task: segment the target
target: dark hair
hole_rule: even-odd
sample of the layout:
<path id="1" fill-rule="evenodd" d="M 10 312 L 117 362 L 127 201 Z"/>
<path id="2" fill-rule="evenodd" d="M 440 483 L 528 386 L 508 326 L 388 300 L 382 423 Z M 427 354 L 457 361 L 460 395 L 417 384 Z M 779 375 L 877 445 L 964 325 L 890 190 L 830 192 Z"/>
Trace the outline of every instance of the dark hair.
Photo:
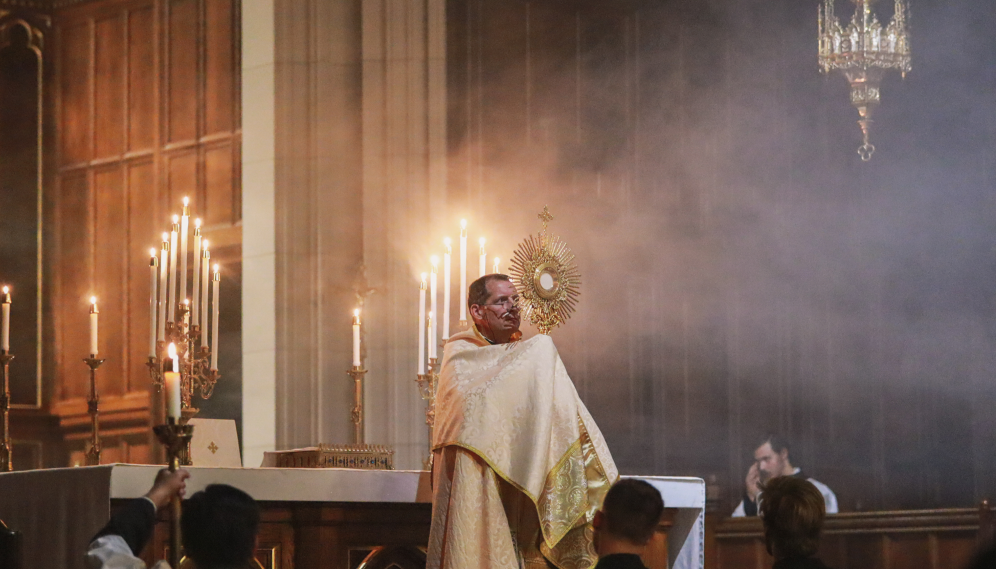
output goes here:
<path id="1" fill-rule="evenodd" d="M 602 507 L 602 511 L 605 517 L 606 532 L 616 537 L 625 539 L 637 545 L 645 545 L 653 536 L 663 514 L 664 504 L 659 491 L 647 482 L 633 479 L 621 479 L 611 487 L 605 497 Z"/>
<path id="2" fill-rule="evenodd" d="M 471 283 L 468 293 L 468 309 L 474 305 L 484 305 L 487 301 L 490 295 L 488 288 L 488 284 L 494 281 L 503 281 L 510 282 L 508 275 L 495 273 L 482 276 Z"/>
<path id="3" fill-rule="evenodd" d="M 185 554 L 192 559 L 199 569 L 213 569 L 219 567 L 232 567 L 244 565 L 252 558 L 260 517 L 259 507 L 253 498 L 241 490 L 225 484 L 212 484 L 184 501 L 181 519 L 182 540 Z"/>
<path id="4" fill-rule="evenodd" d="M 781 453 L 782 449 L 790 452 L 790 446 L 788 440 L 777 434 L 770 433 L 764 436 L 755 448 L 759 448 L 765 444 L 770 444 L 772 449 L 776 453 Z"/>
<path id="5" fill-rule="evenodd" d="M 783 557 L 807 557 L 815 554 L 819 544 L 819 537 L 825 518 L 825 502 L 819 490 L 811 483 L 805 480 L 788 476 L 770 479 L 764 487 L 760 498 L 759 513 L 762 518 L 765 531 L 765 540 L 769 553 Z"/>

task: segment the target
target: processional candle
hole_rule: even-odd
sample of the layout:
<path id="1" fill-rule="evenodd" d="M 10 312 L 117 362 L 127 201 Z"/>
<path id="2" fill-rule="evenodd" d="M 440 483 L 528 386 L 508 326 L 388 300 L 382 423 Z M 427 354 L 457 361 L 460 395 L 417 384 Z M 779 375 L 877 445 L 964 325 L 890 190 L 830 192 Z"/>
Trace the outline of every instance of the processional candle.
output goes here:
<path id="1" fill-rule="evenodd" d="M 192 314 L 191 323 L 194 325 L 201 325 L 199 308 L 200 304 L 201 266 L 202 246 L 201 225 L 201 221 L 199 218 L 195 220 L 194 239 L 193 268 L 192 277 L 193 277 L 192 292 Z"/>
<path id="2" fill-rule="evenodd" d="M 354 314 L 352 328 L 353 352 L 353 367 L 361 367 L 360 348 L 360 309 L 355 309 Z"/>
<path id="3" fill-rule="evenodd" d="M 419 289 L 418 324 L 418 331 L 419 345 L 417 371 L 417 375 L 423 375 L 425 372 L 425 350 L 426 330 L 424 326 L 426 315 L 426 309 L 425 305 L 426 297 L 426 273 L 421 273 L 421 280 Z"/>
<path id="4" fill-rule="evenodd" d="M 449 339 L 449 323 L 450 317 L 451 289 L 451 240 L 447 237 L 444 241 L 445 248 L 444 259 L 443 290 L 443 314 L 442 325 L 443 327 L 442 338 L 444 342 Z"/>
<path id="5" fill-rule="evenodd" d="M 95 296 L 90 299 L 91 304 L 90 313 L 90 351 L 91 357 L 95 358 L 98 352 L 98 318 L 99 312 L 97 306 L 97 299 Z"/>
<path id="6" fill-rule="evenodd" d="M 181 381 L 180 366 L 175 344 L 170 343 L 168 347 L 168 354 L 169 358 L 165 366 L 163 375 L 165 386 L 167 406 L 167 416 L 174 419 L 179 419 L 181 416 Z"/>
<path id="7" fill-rule="evenodd" d="M 159 271 L 158 262 L 155 249 L 151 247 L 150 252 L 150 326 L 149 357 L 155 358 L 156 354 L 157 326 L 157 305 L 156 298 L 158 273 Z"/>
<path id="8" fill-rule="evenodd" d="M 168 257 L 170 249 L 168 233 L 163 233 L 163 242 L 161 251 L 159 293 L 159 304 L 158 315 L 157 336 L 158 340 L 164 340 L 165 336 L 166 312 L 168 301 Z"/>
<path id="9" fill-rule="evenodd" d="M 211 370 L 217 370 L 218 348 L 219 312 L 219 305 L 220 271 L 219 264 L 214 264 L 214 274 L 212 292 L 213 300 L 211 340 Z"/>
<path id="10" fill-rule="evenodd" d="M 10 351 L 9 336 L 11 297 L 9 293 L 9 287 L 4 286 L 2 304 L 0 304 L 0 308 L 2 308 L 2 321 L 0 327 L 0 350 L 5 353 Z"/>
<path id="11" fill-rule="evenodd" d="M 180 247 L 180 263 L 179 272 L 180 286 L 179 299 L 187 299 L 187 260 L 188 246 L 189 214 L 189 198 L 184 196 L 181 220 Z"/>
<path id="12" fill-rule="evenodd" d="M 202 276 L 201 292 L 202 296 L 200 307 L 201 312 L 200 319 L 202 329 L 201 336 L 201 347 L 207 346 L 208 334 L 209 281 L 209 274 L 210 258 L 209 243 L 207 239 L 203 239 L 203 252 L 201 264 Z"/>
<path id="13" fill-rule="evenodd" d="M 486 275 L 486 259 L 485 242 L 485 238 L 481 237 L 479 241 L 480 245 L 479 257 L 480 275 L 482 277 Z"/>
<path id="14" fill-rule="evenodd" d="M 177 269 L 176 265 L 177 259 L 177 240 L 179 228 L 179 217 L 174 214 L 172 230 L 170 233 L 170 256 L 169 277 L 168 312 L 168 320 L 175 323 L 175 310 L 177 299 Z"/>
<path id="15" fill-rule="evenodd" d="M 460 309 L 460 322 L 467 322 L 466 304 L 467 290 L 467 229 L 467 220 L 461 220 L 460 243 L 460 286 L 458 298 Z"/>
<path id="16" fill-rule="evenodd" d="M 430 321 L 432 321 L 431 314 L 437 314 L 437 289 L 438 257 L 433 255 L 430 260 L 432 266 L 430 274 Z M 433 321 L 429 331 L 428 345 L 429 357 L 431 359 L 436 357 L 437 325 Z"/>

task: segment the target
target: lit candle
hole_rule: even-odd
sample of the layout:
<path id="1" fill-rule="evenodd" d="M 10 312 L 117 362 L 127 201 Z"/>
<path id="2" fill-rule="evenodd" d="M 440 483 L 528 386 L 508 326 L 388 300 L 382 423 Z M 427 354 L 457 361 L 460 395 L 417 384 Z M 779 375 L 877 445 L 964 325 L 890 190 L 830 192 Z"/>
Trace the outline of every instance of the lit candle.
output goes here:
<path id="1" fill-rule="evenodd" d="M 460 309 L 459 313 L 461 323 L 467 321 L 466 305 L 467 285 L 467 220 L 461 219 L 460 242 L 460 286 L 458 298 Z"/>
<path id="2" fill-rule="evenodd" d="M 424 326 L 426 315 L 426 277 L 426 273 L 422 273 L 419 289 L 419 300 L 418 331 L 419 345 L 417 374 L 422 376 L 425 372 L 425 352 L 426 330 Z"/>
<path id="3" fill-rule="evenodd" d="M 209 244 L 208 239 L 203 239 L 203 251 L 201 264 L 202 276 L 201 290 L 202 296 L 200 303 L 200 313 L 201 331 L 201 347 L 207 346 L 208 332 L 209 281 L 210 256 L 210 252 L 208 248 Z"/>
<path id="4" fill-rule="evenodd" d="M 2 308 L 2 326 L 0 326 L 0 349 L 4 354 L 10 351 L 9 337 L 10 313 L 11 298 L 8 286 L 3 286 L 3 297 L 1 306 Z"/>
<path id="5" fill-rule="evenodd" d="M 439 260 L 437 256 L 432 256 L 430 260 L 431 264 L 430 281 L 430 321 L 431 319 L 431 314 L 437 314 L 437 300 L 438 264 Z M 437 329 L 434 321 L 430 329 L 428 343 L 429 359 L 436 358 Z"/>
<path id="6" fill-rule="evenodd" d="M 219 303 L 220 273 L 219 264 L 214 264 L 214 274 L 212 286 L 212 296 L 213 300 L 212 307 L 212 313 L 211 348 L 211 370 L 217 370 L 218 348 L 219 312 Z"/>
<path id="7" fill-rule="evenodd" d="M 357 368 L 361 366 L 360 347 L 360 318 L 359 316 L 360 310 L 355 308 L 352 327 L 353 353 L 353 366 Z"/>
<path id="8" fill-rule="evenodd" d="M 479 258 L 480 276 L 484 276 L 486 273 L 486 259 L 485 242 L 485 238 L 481 237 L 479 241 L 480 245 Z"/>
<path id="9" fill-rule="evenodd" d="M 168 320 L 175 323 L 175 311 L 177 300 L 177 269 L 176 265 L 177 259 L 177 240 L 179 229 L 179 217 L 174 214 L 172 229 L 170 233 L 170 256 L 169 275 L 168 312 Z"/>
<path id="10" fill-rule="evenodd" d="M 93 295 L 90 299 L 91 304 L 90 313 L 90 356 L 95 358 L 98 353 L 98 318 L 99 312 L 97 306 L 97 298 Z"/>
<path id="11" fill-rule="evenodd" d="M 179 299 L 187 299 L 187 268 L 189 217 L 189 198 L 184 196 L 181 220 L 180 235 L 180 263 L 179 272 L 180 286 Z"/>
<path id="12" fill-rule="evenodd" d="M 445 248 L 444 261 L 443 286 L 443 313 L 442 324 L 443 328 L 442 337 L 444 343 L 449 337 L 450 304 L 451 302 L 451 255 L 452 251 L 451 246 L 451 240 L 447 237 L 444 241 Z"/>
<path id="13" fill-rule="evenodd" d="M 150 252 L 150 335 L 149 346 L 149 357 L 155 358 L 156 354 L 157 326 L 157 304 L 156 299 L 158 272 L 159 274 L 159 267 L 155 249 L 151 247 Z"/>
<path id="14" fill-rule="evenodd" d="M 167 404 L 167 417 L 177 420 L 181 417 L 181 381 L 180 366 L 175 344 L 170 343 L 168 347 L 168 354 L 169 358 L 165 365 L 163 374 L 164 378 Z"/>
<path id="15" fill-rule="evenodd" d="M 157 340 L 165 340 L 166 309 L 168 302 L 167 290 L 168 290 L 167 278 L 168 272 L 168 257 L 170 249 L 169 242 L 169 235 L 163 232 L 163 240 L 160 259 L 160 273 L 159 288 L 158 292 L 159 298 L 157 329 Z"/>
<path id="16" fill-rule="evenodd" d="M 495 256 L 493 268 L 493 273 L 496 274 L 500 274 L 500 269 L 499 271 L 500 263 L 500 258 Z"/>
<path id="17" fill-rule="evenodd" d="M 199 218 L 195 220 L 194 239 L 193 269 L 192 278 L 192 316 L 191 321 L 193 325 L 200 325 L 200 313 L 199 308 L 200 302 L 201 266 L 202 249 L 201 222 Z"/>

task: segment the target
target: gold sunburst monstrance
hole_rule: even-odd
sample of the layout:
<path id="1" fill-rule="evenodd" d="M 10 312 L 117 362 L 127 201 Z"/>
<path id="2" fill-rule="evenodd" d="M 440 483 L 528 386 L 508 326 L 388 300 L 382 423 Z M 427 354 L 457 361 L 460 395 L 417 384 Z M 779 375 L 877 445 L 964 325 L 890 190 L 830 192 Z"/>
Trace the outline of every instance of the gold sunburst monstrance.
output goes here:
<path id="1" fill-rule="evenodd" d="M 880 103 L 880 86 L 883 75 L 889 69 L 899 70 L 904 77 L 911 69 L 910 39 L 908 26 L 909 8 L 906 0 L 894 0 L 894 17 L 884 28 L 870 7 L 875 0 L 852 0 L 856 7 L 850 23 L 846 28 L 842 26 L 834 11 L 834 0 L 824 0 L 819 12 L 819 62 L 822 73 L 838 70 L 844 74 L 851 87 L 850 97 L 852 105 L 857 108 L 860 118 L 858 122 L 863 134 L 863 145 L 857 150 L 863 161 L 869 161 L 875 148 L 869 141 L 872 111 Z"/>
<path id="2" fill-rule="evenodd" d="M 567 245 L 558 237 L 548 235 L 548 224 L 554 218 L 546 205 L 538 217 L 544 226 L 538 236 L 529 235 L 517 248 L 513 255 L 510 272 L 520 296 L 520 308 L 524 316 L 537 327 L 540 333 L 547 334 L 554 328 L 566 322 L 574 311 L 580 292 L 581 276 L 574 261 L 575 256 Z"/>

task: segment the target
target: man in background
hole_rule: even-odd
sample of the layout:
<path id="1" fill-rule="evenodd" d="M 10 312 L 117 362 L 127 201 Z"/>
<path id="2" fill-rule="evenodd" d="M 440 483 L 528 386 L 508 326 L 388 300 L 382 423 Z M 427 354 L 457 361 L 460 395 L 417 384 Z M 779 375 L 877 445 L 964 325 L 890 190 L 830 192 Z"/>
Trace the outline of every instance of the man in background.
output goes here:
<path id="1" fill-rule="evenodd" d="M 594 569 L 646 569 L 641 560 L 641 556 L 659 524 L 664 508 L 664 503 L 658 490 L 644 480 L 624 479 L 613 485 L 607 493 L 602 506 L 593 519 L 594 537 L 594 545 L 600 559 Z"/>
<path id="2" fill-rule="evenodd" d="M 775 478 L 787 476 L 809 481 L 824 497 L 826 514 L 838 514 L 838 505 L 836 497 L 832 490 L 824 484 L 812 478 L 791 463 L 789 444 L 784 438 L 773 434 L 765 437 L 754 452 L 754 462 L 748 472 L 745 482 L 745 492 L 741 502 L 733 513 L 732 517 L 756 516 L 763 486 Z"/>
<path id="3" fill-rule="evenodd" d="M 763 522 L 767 552 L 776 559 L 771 569 L 829 569 L 816 556 L 819 544 L 820 533 L 825 519 L 824 497 L 811 482 L 790 476 L 779 476 L 768 481 L 764 490 L 764 499 L 760 505 L 760 514 Z"/>

